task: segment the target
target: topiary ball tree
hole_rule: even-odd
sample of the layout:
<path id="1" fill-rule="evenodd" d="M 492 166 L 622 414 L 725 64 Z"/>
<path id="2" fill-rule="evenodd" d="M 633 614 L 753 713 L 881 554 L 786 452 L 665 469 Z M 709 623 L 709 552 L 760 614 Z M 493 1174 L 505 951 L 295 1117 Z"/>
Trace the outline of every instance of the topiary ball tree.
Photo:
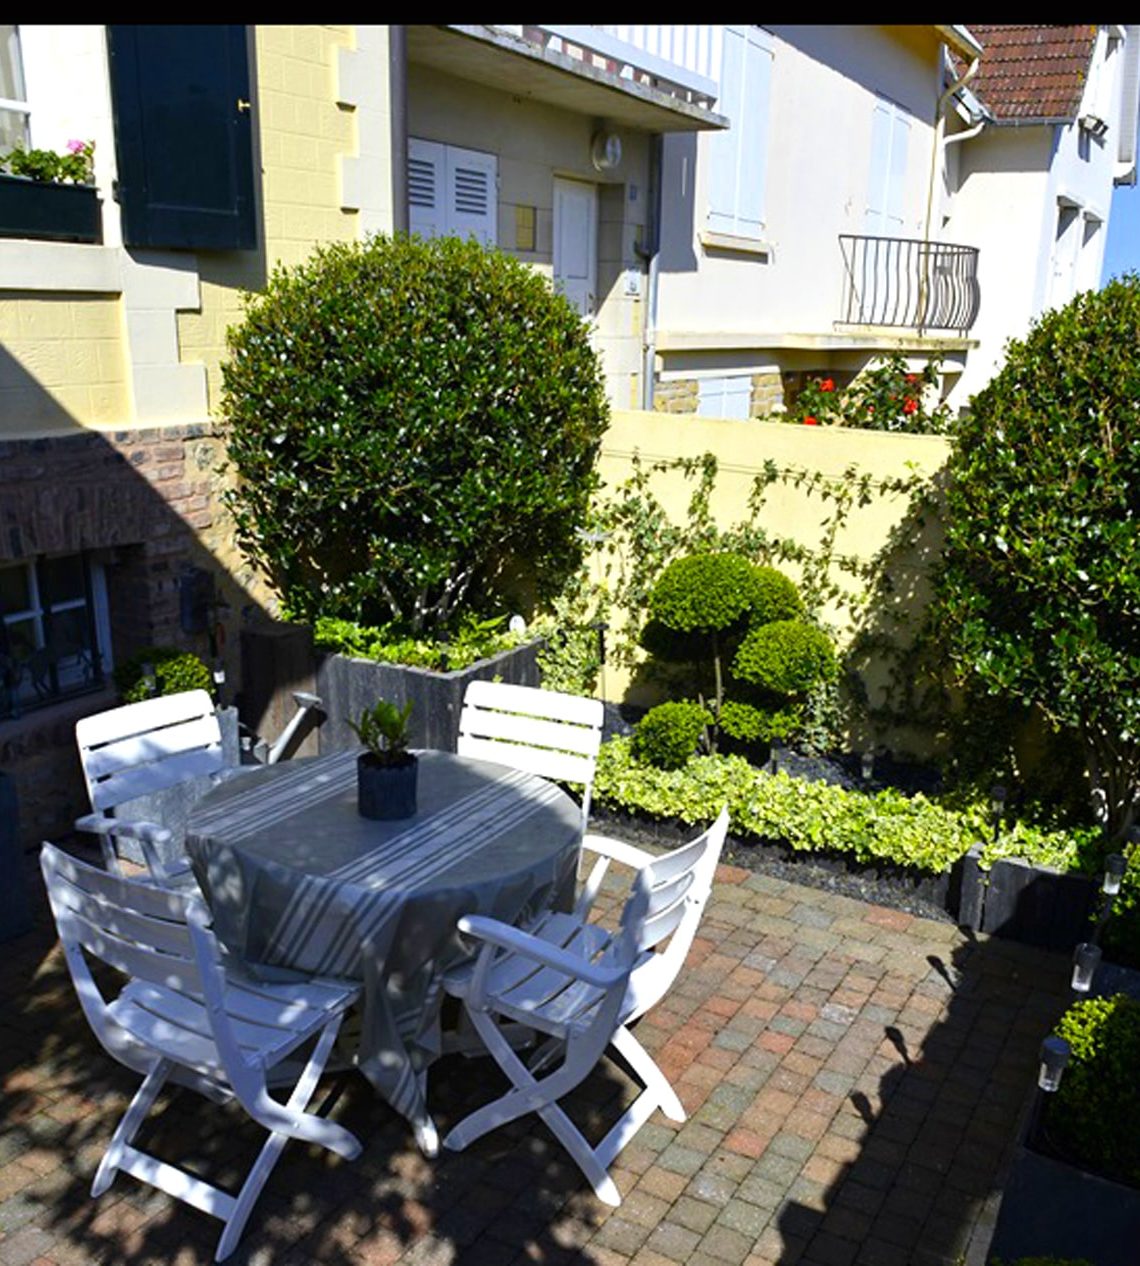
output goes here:
<path id="1" fill-rule="evenodd" d="M 229 500 L 242 546 L 268 575 L 292 614 L 309 620 L 320 614 L 375 624 L 395 623 L 412 633 L 446 630 L 468 598 L 487 608 L 513 599 L 524 582 L 539 598 L 555 592 L 582 557 L 578 534 L 597 483 L 595 463 L 609 415 L 600 363 L 577 312 L 538 273 L 506 254 L 457 238 L 421 239 L 402 235 L 320 247 L 303 265 L 276 269 L 263 293 L 247 297 L 244 320 L 228 332 L 229 358 L 222 371 L 228 454 L 239 481 Z"/>
<path id="2" fill-rule="evenodd" d="M 936 621 L 960 674 L 981 683 L 987 691 L 1037 706 L 1055 726 L 1080 736 L 1095 809 L 1111 838 L 1123 839 L 1137 816 L 1140 775 L 1140 278 L 1130 274 L 1041 317 L 1024 341 L 1011 342 L 1002 371 L 973 399 L 971 413 L 959 423 L 948 468 L 945 551 L 937 583 Z"/>

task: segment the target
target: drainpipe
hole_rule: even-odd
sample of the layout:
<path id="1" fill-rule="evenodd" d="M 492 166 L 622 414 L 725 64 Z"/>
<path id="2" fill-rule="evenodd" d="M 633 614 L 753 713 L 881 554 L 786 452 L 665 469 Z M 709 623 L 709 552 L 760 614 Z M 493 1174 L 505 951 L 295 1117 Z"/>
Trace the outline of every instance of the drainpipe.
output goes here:
<path id="1" fill-rule="evenodd" d="M 971 82 L 978 72 L 980 64 L 980 57 L 974 57 L 966 71 L 960 78 L 949 85 L 938 99 L 935 115 L 935 128 L 928 186 L 928 195 L 925 222 L 924 241 L 929 244 L 933 204 L 933 195 L 938 166 L 939 157 L 948 141 L 944 141 L 945 111 L 946 104 L 953 95 Z M 984 118 L 981 124 L 967 133 L 954 137 L 953 141 L 964 140 L 976 134 L 984 124 Z"/>
<path id="2" fill-rule="evenodd" d="M 391 115 L 391 163 L 392 223 L 393 233 L 408 233 L 409 219 L 407 188 L 407 75 L 406 28 L 402 25 L 389 25 L 388 30 L 390 111 Z"/>
<path id="3" fill-rule="evenodd" d="M 649 191 L 647 221 L 647 244 L 635 247 L 637 255 L 648 264 L 647 290 L 643 326 L 643 359 L 641 409 L 652 412 L 654 405 L 656 342 L 656 324 L 659 270 L 660 236 L 662 201 L 662 160 L 663 136 L 655 133 L 650 139 L 649 172 Z"/>

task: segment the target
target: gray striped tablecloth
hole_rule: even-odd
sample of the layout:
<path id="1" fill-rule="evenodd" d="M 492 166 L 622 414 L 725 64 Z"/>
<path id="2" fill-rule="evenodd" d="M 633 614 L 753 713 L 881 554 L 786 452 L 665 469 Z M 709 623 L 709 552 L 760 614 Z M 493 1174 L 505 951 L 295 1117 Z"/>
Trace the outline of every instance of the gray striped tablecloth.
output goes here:
<path id="1" fill-rule="evenodd" d="M 440 752 L 419 753 L 418 810 L 414 818 L 389 823 L 362 819 L 356 811 L 356 750 L 269 767 L 238 769 L 200 802 L 187 825 L 187 850 L 223 943 L 267 979 L 291 970 L 361 980 L 365 989 L 358 1064 L 390 1103 L 412 1121 L 426 1119 L 422 1073 L 438 1052 L 439 976 L 464 954 L 454 927 L 460 914 L 479 913 L 513 922 L 565 899 L 572 892 L 580 837 L 579 807 L 558 787 L 534 776 Z"/>

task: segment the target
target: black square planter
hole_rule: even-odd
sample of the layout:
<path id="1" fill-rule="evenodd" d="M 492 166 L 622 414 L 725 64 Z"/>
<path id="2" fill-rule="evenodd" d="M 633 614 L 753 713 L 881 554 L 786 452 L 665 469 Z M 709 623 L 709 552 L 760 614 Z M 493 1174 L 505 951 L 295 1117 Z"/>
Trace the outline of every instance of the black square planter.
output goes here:
<path id="1" fill-rule="evenodd" d="M 4 174 L 0 176 L 0 237 L 100 243 L 102 239 L 101 203 L 95 186 L 50 183 Z"/>

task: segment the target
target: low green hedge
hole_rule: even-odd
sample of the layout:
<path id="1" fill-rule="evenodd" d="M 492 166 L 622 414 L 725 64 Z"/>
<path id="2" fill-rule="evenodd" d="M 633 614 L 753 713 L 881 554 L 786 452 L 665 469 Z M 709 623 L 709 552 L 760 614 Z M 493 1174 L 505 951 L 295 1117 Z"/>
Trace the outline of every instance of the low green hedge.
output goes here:
<path id="1" fill-rule="evenodd" d="M 886 863 L 929 874 L 942 874 L 973 845 L 990 837 L 985 803 L 951 809 L 920 795 L 909 797 L 891 789 L 872 794 L 765 772 L 738 756 L 697 756 L 680 769 L 662 770 L 637 761 L 629 738 L 615 738 L 601 747 L 594 787 L 594 800 L 599 806 L 693 825 L 710 822 L 727 803 L 734 835 L 782 841 L 798 852 L 839 852 L 865 864 Z M 1078 854 L 1078 848 L 1064 832 L 1043 831 L 1018 822 L 999 843 L 1022 857 L 1038 853 L 1055 858 Z"/>
<path id="2" fill-rule="evenodd" d="M 504 617 L 469 622 L 463 625 L 450 640 L 413 638 L 391 627 L 373 627 L 337 618 L 321 616 L 314 621 L 314 644 L 317 649 L 380 662 L 418 667 L 439 671 L 459 671 L 480 660 L 517 646 L 534 636 L 533 632 L 513 633 L 503 628 Z"/>
<path id="3" fill-rule="evenodd" d="M 152 647 L 141 650 L 114 668 L 113 677 L 116 686 L 125 703 L 139 702 L 152 696 L 144 676 L 146 666 L 152 667 L 155 684 L 155 695 L 165 696 L 198 689 L 206 690 L 213 698 L 215 689 L 212 673 L 203 660 L 193 653 L 172 647 Z"/>

